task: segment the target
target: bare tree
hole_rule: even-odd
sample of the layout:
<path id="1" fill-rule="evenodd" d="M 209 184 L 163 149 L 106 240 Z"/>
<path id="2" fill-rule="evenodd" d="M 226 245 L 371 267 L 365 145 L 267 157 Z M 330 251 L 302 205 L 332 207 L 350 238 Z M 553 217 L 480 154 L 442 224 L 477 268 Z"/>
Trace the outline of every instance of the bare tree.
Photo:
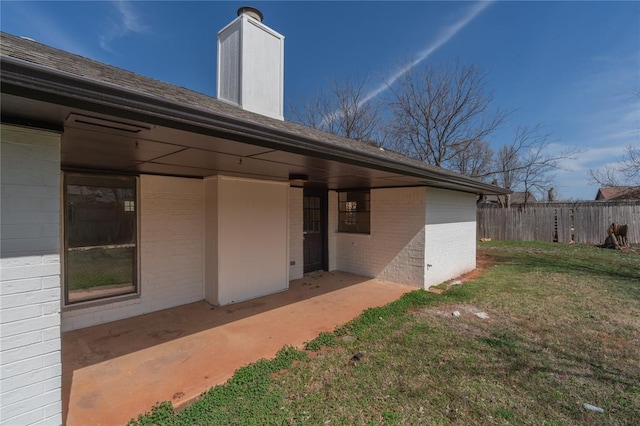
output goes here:
<path id="1" fill-rule="evenodd" d="M 352 139 L 373 142 L 380 140 L 380 129 L 382 125 L 382 110 L 380 104 L 374 99 L 366 99 L 365 86 L 367 80 L 362 80 L 356 83 L 347 80 L 342 82 L 333 81 L 328 89 L 322 91 L 299 109 L 294 106 L 291 108 L 294 119 L 300 123 L 344 137 Z"/>
<path id="2" fill-rule="evenodd" d="M 589 169 L 588 174 L 590 182 L 604 187 L 621 186 L 621 183 L 618 171 L 615 167 L 605 167 L 603 168 L 593 169 Z"/>
<path id="3" fill-rule="evenodd" d="M 640 145 L 629 145 L 626 150 L 626 154 L 621 167 L 621 171 L 625 177 L 627 181 L 636 184 L 640 185 Z"/>
<path id="4" fill-rule="evenodd" d="M 390 110 L 393 118 L 389 127 L 390 139 L 393 143 L 390 148 L 409 156 L 434 165 L 462 172 L 475 168 L 468 163 L 469 152 L 476 151 L 482 156 L 473 160 L 479 165 L 487 155 L 481 149 L 487 147 L 486 138 L 496 130 L 506 117 L 506 113 L 490 111 L 492 95 L 487 89 L 484 75 L 480 73 L 477 67 L 456 64 L 439 68 L 427 66 L 420 70 L 407 72 L 393 84 L 389 86 L 391 94 Z"/>
<path id="5" fill-rule="evenodd" d="M 467 149 L 462 151 L 450 161 L 452 169 L 468 176 L 478 178 L 486 177 L 492 173 L 493 157 L 493 151 L 488 142 L 482 141 L 473 141 L 467 145 Z"/>
<path id="6" fill-rule="evenodd" d="M 618 163 L 613 166 L 596 169 L 591 169 L 588 171 L 591 182 L 603 186 L 631 186 L 640 185 L 640 145 L 630 145 L 625 148 L 625 153 Z"/>
<path id="7" fill-rule="evenodd" d="M 518 128 L 511 143 L 500 148 L 495 154 L 489 143 L 489 137 L 504 122 L 507 113 L 491 110 L 492 95 L 486 87 L 485 78 L 475 66 L 456 65 L 439 68 L 428 67 L 406 73 L 388 88 L 390 93 L 387 114 L 383 113 L 382 104 L 373 102 L 364 91 L 364 81 L 358 84 L 333 82 L 331 86 L 307 103 L 302 110 L 292 109 L 297 121 L 345 137 L 370 142 L 374 140 L 388 148 L 413 158 L 484 180 L 492 179 L 499 185 L 515 191 L 521 190 L 526 194 L 525 203 L 533 192 L 539 192 L 545 197 L 552 181 L 553 174 L 562 159 L 572 158 L 578 151 L 569 150 L 554 154 L 550 148 L 549 135 L 541 133 L 541 126 Z M 390 118 L 385 128 L 381 132 L 383 115 Z"/>
<path id="8" fill-rule="evenodd" d="M 561 170 L 560 164 L 562 160 L 576 158 L 574 157 L 582 151 L 576 148 L 568 148 L 561 151 L 554 150 L 550 139 L 551 135 L 547 133 L 543 133 L 540 124 L 533 127 L 518 126 L 512 143 L 501 148 L 496 159 L 496 174 L 500 185 L 512 190 L 521 190 L 524 194 L 524 206 L 529 202 L 532 194 L 537 193 L 543 200 L 553 185 L 554 171 Z"/>
<path id="9" fill-rule="evenodd" d="M 514 188 L 519 179 L 519 175 L 521 170 L 519 153 L 516 145 L 503 145 L 498 152 L 494 161 L 494 166 L 493 170 L 496 176 L 496 183 L 504 188 L 509 189 Z"/>

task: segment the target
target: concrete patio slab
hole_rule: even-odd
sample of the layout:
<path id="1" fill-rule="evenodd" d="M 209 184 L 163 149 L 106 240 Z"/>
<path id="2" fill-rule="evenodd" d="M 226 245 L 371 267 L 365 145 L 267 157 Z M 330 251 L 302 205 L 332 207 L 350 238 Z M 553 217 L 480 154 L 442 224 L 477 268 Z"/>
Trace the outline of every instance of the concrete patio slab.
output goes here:
<path id="1" fill-rule="evenodd" d="M 367 308 L 384 305 L 417 288 L 404 285 L 379 281 L 341 272 L 318 272 L 292 282 L 288 291 L 224 307 L 214 307 L 204 301 L 110 323 L 64 333 L 62 337 L 63 379 L 63 416 L 66 425 L 120 425 L 148 410 L 157 402 L 171 400 L 176 407 L 184 404 L 211 387 L 226 382 L 239 367 L 263 358 L 271 358 L 285 345 L 300 347 L 323 331 L 332 331 L 337 326 L 354 318 Z"/>

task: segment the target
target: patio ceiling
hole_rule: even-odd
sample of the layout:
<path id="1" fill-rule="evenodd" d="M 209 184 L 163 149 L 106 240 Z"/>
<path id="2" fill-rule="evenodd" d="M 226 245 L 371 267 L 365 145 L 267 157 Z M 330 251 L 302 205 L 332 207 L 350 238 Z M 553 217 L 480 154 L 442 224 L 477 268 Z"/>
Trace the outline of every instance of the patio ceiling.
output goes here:
<path id="1" fill-rule="evenodd" d="M 152 126 L 133 134 L 111 129 L 103 129 L 67 118 L 62 139 L 62 167 L 101 169 L 128 172 L 200 177 L 223 175 L 282 181 L 287 181 L 290 175 L 300 174 L 307 175 L 311 184 L 322 185 L 332 189 L 363 187 L 413 186 L 422 184 L 420 179 L 301 154 L 283 151 L 267 146 L 245 143 L 210 135 L 206 135 L 160 126 Z"/>

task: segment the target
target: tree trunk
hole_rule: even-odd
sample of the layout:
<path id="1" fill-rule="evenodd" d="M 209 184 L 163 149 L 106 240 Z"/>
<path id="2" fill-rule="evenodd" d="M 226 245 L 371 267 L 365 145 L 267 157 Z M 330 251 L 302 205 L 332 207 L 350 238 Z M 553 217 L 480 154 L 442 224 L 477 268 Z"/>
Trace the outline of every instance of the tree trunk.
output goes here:
<path id="1" fill-rule="evenodd" d="M 620 250 L 621 249 L 619 244 L 618 243 L 616 236 L 612 233 L 607 236 L 604 243 L 600 247 L 604 248 Z"/>
<path id="2" fill-rule="evenodd" d="M 603 245 L 599 247 L 620 250 L 622 246 L 627 246 L 627 237 L 628 225 L 619 225 L 612 223 L 607 230 L 607 236 Z"/>

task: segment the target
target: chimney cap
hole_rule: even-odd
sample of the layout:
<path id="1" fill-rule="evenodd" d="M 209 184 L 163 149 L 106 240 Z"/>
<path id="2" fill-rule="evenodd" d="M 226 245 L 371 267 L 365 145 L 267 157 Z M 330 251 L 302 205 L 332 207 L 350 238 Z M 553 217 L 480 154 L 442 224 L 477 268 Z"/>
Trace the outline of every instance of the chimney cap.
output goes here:
<path id="1" fill-rule="evenodd" d="M 263 15 L 261 11 L 256 8 L 251 6 L 243 6 L 238 9 L 237 14 L 239 16 L 245 14 L 255 19 L 261 23 L 263 19 Z"/>

